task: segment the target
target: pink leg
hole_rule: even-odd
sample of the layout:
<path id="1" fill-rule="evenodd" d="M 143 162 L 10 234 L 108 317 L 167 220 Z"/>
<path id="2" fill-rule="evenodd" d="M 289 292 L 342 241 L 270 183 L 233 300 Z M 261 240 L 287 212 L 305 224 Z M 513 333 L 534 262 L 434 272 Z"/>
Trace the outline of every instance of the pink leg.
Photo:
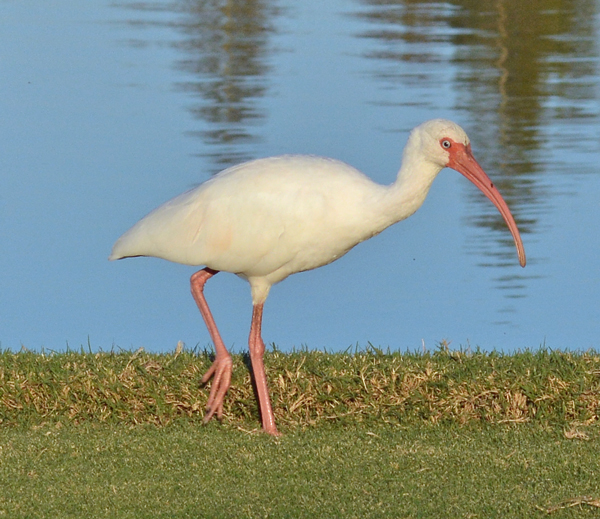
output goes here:
<path id="1" fill-rule="evenodd" d="M 249 344 L 250 356 L 262 422 L 262 429 L 267 433 L 276 436 L 280 434 L 277 430 L 267 386 L 267 382 L 263 359 L 265 348 L 261 335 L 261 328 L 263 309 L 264 304 L 256 304 L 253 308 L 252 322 L 250 331 Z"/>
<path id="2" fill-rule="evenodd" d="M 209 268 L 205 268 L 195 273 L 191 278 L 191 291 L 214 343 L 216 354 L 215 360 L 209 369 L 202 378 L 202 383 L 205 383 L 213 377 L 212 386 L 206 408 L 207 412 L 203 420 L 206 424 L 216 412 L 217 418 L 221 419 L 223 414 L 223 405 L 224 397 L 230 385 L 232 370 L 232 360 L 230 355 L 225 347 L 206 300 L 203 293 L 204 286 L 207 280 L 219 272 Z"/>

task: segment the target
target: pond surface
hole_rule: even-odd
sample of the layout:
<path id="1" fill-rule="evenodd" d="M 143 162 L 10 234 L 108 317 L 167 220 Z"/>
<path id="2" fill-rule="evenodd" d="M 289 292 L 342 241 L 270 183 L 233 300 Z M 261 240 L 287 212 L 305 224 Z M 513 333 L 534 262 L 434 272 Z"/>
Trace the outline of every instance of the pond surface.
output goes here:
<path id="1" fill-rule="evenodd" d="M 447 168 L 438 176 L 423 207 L 413 216 L 358 247 L 328 267 L 293 276 L 273 289 L 265 307 L 264 339 L 284 350 L 302 346 L 337 351 L 359 344 L 402 350 L 432 349 L 443 339 L 455 347 L 509 350 L 540 347 L 577 350 L 600 347 L 600 13 L 597 0 L 552 1 L 548 3 L 462 0 L 443 3 L 406 1 L 241 1 L 105 2 L 0 0 L 0 347 L 61 350 L 67 347 L 173 349 L 180 339 L 191 347 L 208 345 L 210 340 L 188 290 L 193 268 L 145 258 L 108 263 L 107 256 L 117 237 L 153 208 L 231 164 L 253 158 L 286 153 L 309 153 L 343 159 L 383 184 L 394 180 L 409 130 L 421 122 L 438 116 L 453 119 L 469 132 L 475 155 L 507 200 L 523 235 L 528 266 L 521 270 L 510 234 L 495 208 L 462 176 Z M 206 293 L 227 345 L 245 350 L 251 309 L 248 285 L 231 274 L 221 274 L 209 282 Z"/>

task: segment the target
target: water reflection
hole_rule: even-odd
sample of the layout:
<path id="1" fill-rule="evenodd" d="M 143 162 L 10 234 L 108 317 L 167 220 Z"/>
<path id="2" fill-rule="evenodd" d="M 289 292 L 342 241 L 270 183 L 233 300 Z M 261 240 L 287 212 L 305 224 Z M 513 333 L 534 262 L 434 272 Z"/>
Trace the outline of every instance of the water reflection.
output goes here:
<path id="1" fill-rule="evenodd" d="M 253 131 L 258 121 L 266 115 L 257 102 L 267 91 L 268 56 L 274 51 L 269 46 L 269 36 L 274 30 L 273 18 L 278 10 L 267 0 L 226 1 L 212 0 L 183 1 L 183 10 L 187 15 L 179 26 L 186 38 L 179 46 L 188 56 L 179 62 L 179 67 L 193 74 L 195 78 L 180 85 L 200 100 L 191 110 L 195 117 L 208 123 L 208 128 L 196 132 L 212 151 L 208 154 L 219 167 L 241 162 L 253 156 L 248 145 L 259 137 Z"/>
<path id="2" fill-rule="evenodd" d="M 176 87 L 190 93 L 195 100 L 189 110 L 201 127 L 188 133 L 198 136 L 204 144 L 199 155 L 211 157 L 214 173 L 229 165 L 253 158 L 252 146 L 260 137 L 257 129 L 265 115 L 259 100 L 266 95 L 269 59 L 276 50 L 269 46 L 269 37 L 275 30 L 273 19 L 279 12 L 276 6 L 268 0 L 181 0 L 167 6 L 163 4 L 150 2 L 132 4 L 128 7 L 134 12 L 160 12 L 167 8 L 178 14 L 177 20 L 169 24 L 183 37 L 172 44 L 186 55 L 175 63 L 175 67 L 187 73 L 189 79 L 176 83 Z M 130 20 L 131 25 L 139 25 L 139 20 Z"/>
<path id="3" fill-rule="evenodd" d="M 540 215 L 549 214 L 548 205 L 556 194 L 548 176 L 556 170 L 549 160 L 547 149 L 555 145 L 544 130 L 548 126 L 555 126 L 563 117 L 547 108 L 549 98 L 560 98 L 564 107 L 573 106 L 583 99 L 594 99 L 594 91 L 581 89 L 568 94 L 562 89 L 571 77 L 595 78 L 596 73 L 592 65 L 596 50 L 590 43 L 594 39 L 595 28 L 588 18 L 572 15 L 579 11 L 591 14 L 599 5 L 591 0 L 573 0 L 569 2 L 555 2 L 542 10 L 534 3 L 488 2 L 469 1 L 461 2 L 465 24 L 475 29 L 472 33 L 463 35 L 461 44 L 457 45 L 456 64 L 461 70 L 457 85 L 459 108 L 471 113 L 478 137 L 478 144 L 483 146 L 487 163 L 498 169 L 496 174 L 498 186 L 516 215 L 521 231 L 527 234 L 539 234 Z M 487 232 L 502 230 L 503 221 L 482 207 L 472 211 L 469 223 L 479 228 L 473 239 L 488 245 L 484 256 L 491 264 L 504 265 L 510 254 L 511 241 L 502 238 L 500 232 Z M 512 298 L 525 294 L 525 284 L 520 281 L 531 276 L 526 272 L 496 278 L 497 286 L 505 289 Z M 555 74 L 564 79 L 559 82 L 548 81 Z M 499 248 L 488 242 L 492 239 L 505 245 Z M 478 197 L 472 196 L 473 204 L 483 204 Z M 475 54 L 479 59 L 473 59 L 471 49 L 479 49 Z M 545 262 L 549 258 L 536 258 Z"/>
<path id="4" fill-rule="evenodd" d="M 417 93 L 445 81 L 452 82 L 445 87 L 456 95 L 454 109 L 465 111 L 470 121 L 469 132 L 476 136 L 476 154 L 494 179 L 513 212 L 523 235 L 538 233 L 542 214 L 547 211 L 551 188 L 547 178 L 551 171 L 547 149 L 555 145 L 546 129 L 550 120 L 563 120 L 573 125 L 580 118 L 598 117 L 596 84 L 598 52 L 595 42 L 595 25 L 600 5 L 594 0 L 576 0 L 545 3 L 542 10 L 537 3 L 522 2 L 463 0 L 444 4 L 411 0 L 364 0 L 366 9 L 357 15 L 372 27 L 359 35 L 374 41 L 370 50 L 364 56 L 378 64 L 372 76 L 389 84 L 420 88 Z M 514 247 L 500 215 L 479 194 L 469 189 L 468 225 L 477 229 L 470 243 L 480 256 L 483 243 L 483 264 L 497 266 L 514 265 Z M 496 277 L 496 283 L 512 298 L 523 297 L 529 273 L 523 272 Z M 451 77 L 443 73 L 445 62 L 454 72 Z"/>

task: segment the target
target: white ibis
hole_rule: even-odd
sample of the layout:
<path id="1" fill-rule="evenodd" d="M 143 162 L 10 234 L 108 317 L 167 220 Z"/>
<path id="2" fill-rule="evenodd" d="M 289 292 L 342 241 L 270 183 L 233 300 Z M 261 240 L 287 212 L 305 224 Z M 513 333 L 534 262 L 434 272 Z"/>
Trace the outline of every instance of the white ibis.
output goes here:
<path id="1" fill-rule="evenodd" d="M 413 214 L 423 203 L 435 177 L 445 166 L 455 169 L 476 185 L 500 211 L 515 241 L 521 266 L 525 266 L 525 252 L 518 229 L 507 205 L 492 182 L 472 155 L 469 138 L 461 127 L 449 120 L 435 119 L 419 125 L 410 134 L 396 181 L 388 186 L 379 185 L 351 166 L 336 160 L 311 156 L 295 155 L 259 159 L 228 168 L 199 186 L 172 199 L 150 213 L 119 238 L 112 249 L 111 260 L 139 256 L 152 256 L 184 264 L 206 267 L 191 276 L 191 291 L 215 345 L 215 360 L 203 378 L 203 384 L 213 378 L 204 422 L 215 416 L 222 418 L 224 397 L 230 385 L 232 360 L 221 338 L 203 293 L 205 282 L 220 271 L 231 272 L 247 280 L 251 288 L 253 310 L 249 339 L 249 350 L 263 430 L 272 435 L 278 434 L 268 391 L 263 359 L 264 345 L 261 335 L 263 307 L 271 287 L 292 274 L 326 265 L 341 257 L 356 245 Z"/>

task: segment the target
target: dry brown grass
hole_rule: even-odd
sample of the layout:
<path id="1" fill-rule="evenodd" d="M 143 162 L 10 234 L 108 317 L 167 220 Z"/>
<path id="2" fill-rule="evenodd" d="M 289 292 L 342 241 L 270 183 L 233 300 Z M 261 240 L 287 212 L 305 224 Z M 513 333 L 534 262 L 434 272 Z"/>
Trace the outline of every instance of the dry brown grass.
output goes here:
<path id="1" fill-rule="evenodd" d="M 584 505 L 594 508 L 600 508 L 600 499 L 594 497 L 586 496 L 581 497 L 573 498 L 547 508 L 536 506 L 537 509 L 542 511 L 548 514 L 551 514 L 559 510 L 562 510 L 567 508 L 580 507 Z"/>
<path id="2" fill-rule="evenodd" d="M 591 423 L 597 420 L 600 410 L 600 355 L 595 352 L 577 353 L 541 351 L 505 355 L 497 353 L 450 351 L 445 343 L 434 354 L 384 353 L 372 347 L 362 352 L 333 354 L 314 351 L 300 351 L 287 354 L 275 350 L 267 352 L 265 360 L 276 417 L 280 426 L 290 428 L 312 426 L 333 421 L 344 423 L 373 421 L 382 423 L 449 422 L 464 424 L 472 422 L 505 423 L 510 422 Z M 200 379 L 211 363 L 210 353 L 178 349 L 173 353 L 151 354 L 141 350 L 137 352 L 62 353 L 0 352 L 0 423 L 4 425 L 58 421 L 78 423 L 91 421 L 134 424 L 145 423 L 164 425 L 180 419 L 200 421 L 209 391 L 200 386 Z M 245 355 L 236 354 L 232 385 L 226 398 L 225 423 L 240 427 L 256 424 L 258 414 Z"/>

